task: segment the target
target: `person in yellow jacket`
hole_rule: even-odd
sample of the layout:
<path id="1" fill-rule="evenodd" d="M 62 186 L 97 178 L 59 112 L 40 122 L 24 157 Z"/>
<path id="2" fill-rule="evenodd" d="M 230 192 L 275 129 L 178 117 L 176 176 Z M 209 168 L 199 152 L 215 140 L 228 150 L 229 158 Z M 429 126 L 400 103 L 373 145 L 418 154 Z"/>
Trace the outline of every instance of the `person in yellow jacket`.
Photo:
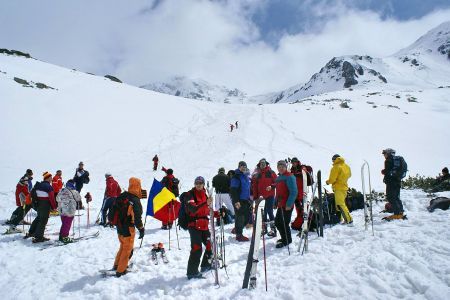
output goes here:
<path id="1" fill-rule="evenodd" d="M 340 157 L 340 155 L 336 154 L 332 157 L 333 166 L 330 172 L 329 178 L 326 182 L 326 184 L 331 184 L 334 192 L 335 198 L 335 202 L 336 210 L 341 212 L 341 215 L 344 220 L 346 224 L 352 224 L 353 220 L 347 207 L 345 201 L 348 189 L 347 181 L 351 176 L 351 170 L 349 166 L 345 162 L 344 158 Z"/>

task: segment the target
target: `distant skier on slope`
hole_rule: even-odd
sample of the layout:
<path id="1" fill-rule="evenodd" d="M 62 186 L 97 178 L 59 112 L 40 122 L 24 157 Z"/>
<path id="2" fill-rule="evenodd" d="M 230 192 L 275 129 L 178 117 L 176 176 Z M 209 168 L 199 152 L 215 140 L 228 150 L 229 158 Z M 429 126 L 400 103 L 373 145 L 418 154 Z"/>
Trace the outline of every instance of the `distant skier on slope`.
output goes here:
<path id="1" fill-rule="evenodd" d="M 402 202 L 400 199 L 401 177 L 400 170 L 394 166 L 395 164 L 394 160 L 398 158 L 395 157 L 395 149 L 388 148 L 382 151 L 385 158 L 384 168 L 381 172 L 384 177 L 383 181 L 386 185 L 386 198 L 391 205 L 393 211 L 393 215 L 383 218 L 383 219 L 388 221 L 400 219 L 404 219 L 404 211 Z"/>
<path id="2" fill-rule="evenodd" d="M 152 160 L 153 162 L 153 171 L 156 171 L 158 167 L 159 158 L 158 157 L 156 153 Z"/>
<path id="3" fill-rule="evenodd" d="M 189 218 L 188 228 L 190 237 L 191 249 L 187 267 L 187 279 L 203 278 L 202 274 L 198 270 L 198 269 L 202 255 L 202 244 L 205 245 L 205 249 L 201 263 L 201 272 L 203 272 L 211 269 L 212 249 L 210 237 L 209 224 L 210 207 L 212 204 L 212 199 L 206 194 L 205 185 L 205 179 L 201 176 L 197 176 L 194 182 L 194 187 L 189 191 L 185 197 L 187 197 L 187 211 Z"/>
<path id="4" fill-rule="evenodd" d="M 235 128 L 238 129 L 238 121 L 236 121 L 235 124 Z"/>
<path id="5" fill-rule="evenodd" d="M 234 124 L 230 124 L 230 132 L 232 132 L 234 128 Z"/>
<path id="6" fill-rule="evenodd" d="M 289 226 L 291 219 L 293 206 L 298 193 L 295 177 L 287 170 L 287 164 L 283 159 L 277 162 L 277 167 L 279 174 L 274 185 L 266 187 L 268 191 L 272 190 L 275 186 L 276 192 L 277 210 L 275 220 L 275 224 L 280 234 L 281 239 L 278 240 L 276 244 L 276 248 L 281 248 L 291 243 L 292 243 L 291 231 Z"/>
<path id="7" fill-rule="evenodd" d="M 345 224 L 353 224 L 353 220 L 351 215 L 346 205 L 345 200 L 347 195 L 348 187 L 348 180 L 351 176 L 351 171 L 350 167 L 346 164 L 344 158 L 337 154 L 332 157 L 333 166 L 330 172 L 329 178 L 326 182 L 327 185 L 331 184 L 334 192 L 335 198 L 335 206 L 337 211 L 340 211 L 341 215 L 341 221 L 343 220 Z"/>
<path id="8" fill-rule="evenodd" d="M 20 179 L 16 186 L 15 196 L 16 200 L 16 205 L 17 207 L 10 217 L 9 221 L 5 222 L 11 227 L 7 231 L 7 233 L 16 233 L 21 231 L 15 227 L 21 222 L 32 207 L 31 202 L 30 193 L 32 186 L 33 173 L 31 169 L 27 169 L 26 172 Z"/>

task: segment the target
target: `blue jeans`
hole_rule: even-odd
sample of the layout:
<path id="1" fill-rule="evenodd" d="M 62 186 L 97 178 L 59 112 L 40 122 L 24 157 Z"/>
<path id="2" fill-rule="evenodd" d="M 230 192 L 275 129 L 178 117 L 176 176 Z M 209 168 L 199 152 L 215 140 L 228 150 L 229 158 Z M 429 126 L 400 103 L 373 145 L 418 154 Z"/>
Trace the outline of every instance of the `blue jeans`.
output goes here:
<path id="1" fill-rule="evenodd" d="M 267 216 L 269 217 L 269 221 L 273 221 L 275 219 L 273 211 L 275 202 L 275 200 L 273 196 L 266 198 L 265 202 L 263 220 L 265 222 L 267 222 Z"/>
<path id="2" fill-rule="evenodd" d="M 113 203 L 116 198 L 112 197 L 104 199 L 102 209 L 102 223 L 105 224 L 106 224 L 107 220 L 107 213 L 108 211 L 111 207 Z"/>

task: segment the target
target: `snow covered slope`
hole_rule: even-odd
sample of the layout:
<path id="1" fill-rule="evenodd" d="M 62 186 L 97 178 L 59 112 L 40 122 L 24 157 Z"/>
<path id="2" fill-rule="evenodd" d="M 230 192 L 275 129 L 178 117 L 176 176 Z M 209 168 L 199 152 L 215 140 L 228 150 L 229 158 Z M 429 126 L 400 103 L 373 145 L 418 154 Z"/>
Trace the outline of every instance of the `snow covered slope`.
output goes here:
<path id="1" fill-rule="evenodd" d="M 277 160 L 295 156 L 327 175 L 330 168 L 332 155 L 338 153 L 345 157 L 354 172 L 349 185 L 360 188 L 359 171 L 364 158 L 371 164 L 373 185 L 378 191 L 384 187 L 379 172 L 383 164 L 381 148 L 394 147 L 408 162 L 410 173 L 433 175 L 448 163 L 450 87 L 420 89 L 364 90 L 342 90 L 300 100 L 293 104 L 263 105 L 233 105 L 203 102 L 166 95 L 114 82 L 108 79 L 58 67 L 37 60 L 0 54 L 0 217 L 2 221 L 9 217 L 15 205 L 14 191 L 17 181 L 27 168 L 32 168 L 38 181 L 44 171 L 63 170 L 63 180 L 71 178 L 79 161 L 83 161 L 91 174 L 91 182 L 82 190 L 92 192 L 91 219 L 95 219 L 104 193 L 104 172 L 110 171 L 123 187 L 127 187 L 128 177 L 140 177 L 148 190 L 154 177 L 161 179 L 162 171 L 151 172 L 151 158 L 158 152 L 162 165 L 173 168 L 183 191 L 191 187 L 195 176 L 202 175 L 210 180 L 219 167 L 236 168 L 239 160 L 245 159 L 251 168 L 264 156 L 273 166 Z M 171 250 L 169 254 L 170 264 L 156 267 L 150 261 L 149 248 L 152 243 L 162 241 L 168 246 L 167 232 L 158 230 L 160 223 L 149 218 L 143 248 L 134 254 L 140 272 L 118 279 L 100 279 L 97 269 L 110 268 L 118 243 L 114 230 L 100 229 L 100 238 L 40 252 L 29 240 L 22 240 L 20 236 L 0 236 L 0 286 L 5 299 L 83 298 L 90 299 L 150 298 L 179 299 L 189 298 L 242 299 L 256 297 L 263 299 L 326 298 L 411 298 L 446 299 L 450 295 L 447 262 L 450 248 L 448 232 L 449 221 L 447 212 L 438 212 L 431 215 L 424 211 L 428 199 L 419 192 L 406 192 L 401 195 L 411 220 L 403 223 L 381 224 L 377 213 L 375 238 L 364 232 L 361 211 L 355 214 L 355 228 L 337 227 L 327 231 L 325 240 L 310 240 L 310 254 L 302 257 L 295 254 L 288 257 L 285 249 L 279 251 L 274 248 L 274 241 L 267 241 L 269 292 L 265 293 L 261 284 L 255 292 L 240 290 L 248 245 L 237 244 L 230 235 L 231 227 L 226 228 L 229 279 L 221 272 L 222 288 L 214 288 L 212 276 L 203 281 L 187 281 L 184 276 L 189 252 L 189 238 L 186 232 L 180 232 L 180 250 Z M 61 222 L 52 217 L 46 234 L 54 240 Z M 81 235 L 94 232 L 97 228 L 85 228 L 86 215 L 82 215 Z M 228 124 L 237 120 L 241 123 L 239 129 L 229 133 Z M 172 248 L 176 242 L 172 231 Z"/>
<path id="2" fill-rule="evenodd" d="M 151 83 L 140 87 L 142 88 L 170 95 L 205 101 L 223 103 L 245 103 L 248 97 L 245 93 L 237 89 L 230 89 L 224 86 L 215 85 L 200 79 L 194 80 L 181 76 L 175 76 L 164 82 Z"/>
<path id="3" fill-rule="evenodd" d="M 299 84 L 279 93 L 258 96 L 258 100 L 264 103 L 292 102 L 314 95 L 341 90 L 345 88 L 360 89 L 375 89 L 379 90 L 392 89 L 405 89 L 410 88 L 419 89 L 434 88 L 449 85 L 450 81 L 450 22 L 446 22 L 431 30 L 410 46 L 389 57 L 383 58 L 376 58 L 360 55 L 352 55 L 333 58 L 305 84 Z"/>

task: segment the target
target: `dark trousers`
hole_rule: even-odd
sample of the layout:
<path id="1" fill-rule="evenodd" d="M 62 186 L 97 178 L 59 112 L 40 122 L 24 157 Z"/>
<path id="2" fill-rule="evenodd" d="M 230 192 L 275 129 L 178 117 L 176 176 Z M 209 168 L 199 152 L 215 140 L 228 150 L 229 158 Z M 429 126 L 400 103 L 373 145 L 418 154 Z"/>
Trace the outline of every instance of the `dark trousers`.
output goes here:
<path id="1" fill-rule="evenodd" d="M 210 232 L 207 230 L 198 230 L 194 228 L 188 228 L 191 242 L 191 249 L 187 269 L 187 275 L 194 275 L 198 273 L 198 269 L 200 261 L 202 254 L 202 244 L 205 245 L 205 252 L 201 264 L 202 267 L 208 266 L 211 264 L 210 260 L 212 256 L 211 244 L 210 239 Z"/>
<path id="2" fill-rule="evenodd" d="M 50 205 L 49 201 L 41 200 L 43 201 L 39 201 L 39 204 L 37 208 L 37 216 L 32 223 L 29 230 L 29 234 L 32 235 L 37 238 L 41 238 L 44 236 L 45 228 L 47 224 L 49 216 L 50 209 Z"/>
<path id="3" fill-rule="evenodd" d="M 291 210 L 287 210 L 284 208 L 278 208 L 276 213 L 275 220 L 275 225 L 277 229 L 280 233 L 281 239 L 284 244 L 290 244 L 292 241 L 290 226 L 289 226 L 291 218 L 292 212 L 292 208 Z"/>
<path id="4" fill-rule="evenodd" d="M 274 207 L 275 200 L 273 196 L 272 197 L 268 197 L 265 201 L 264 211 L 263 220 L 265 222 L 269 221 L 273 221 L 275 219 L 273 211 Z"/>
<path id="5" fill-rule="evenodd" d="M 10 220 L 10 225 L 12 225 L 17 226 L 24 218 L 31 208 L 31 204 L 25 206 L 25 210 L 22 206 L 17 207 L 15 211 L 12 214 Z"/>
<path id="6" fill-rule="evenodd" d="M 386 197 L 388 201 L 392 206 L 392 207 L 394 214 L 398 214 L 403 213 L 403 205 L 400 199 L 400 190 L 401 186 L 400 183 L 388 183 L 390 184 L 386 184 Z"/>
<path id="7" fill-rule="evenodd" d="M 236 235 L 239 236 L 243 234 L 243 229 L 248 222 L 249 218 L 250 210 L 250 201 L 248 200 L 240 200 L 239 202 L 240 204 L 240 208 L 238 209 L 235 208 L 235 227 Z"/>
<path id="8" fill-rule="evenodd" d="M 102 209 L 102 223 L 105 224 L 106 224 L 107 220 L 107 215 L 108 211 L 111 207 L 113 203 L 116 198 L 115 197 L 112 197 L 104 199 Z"/>

